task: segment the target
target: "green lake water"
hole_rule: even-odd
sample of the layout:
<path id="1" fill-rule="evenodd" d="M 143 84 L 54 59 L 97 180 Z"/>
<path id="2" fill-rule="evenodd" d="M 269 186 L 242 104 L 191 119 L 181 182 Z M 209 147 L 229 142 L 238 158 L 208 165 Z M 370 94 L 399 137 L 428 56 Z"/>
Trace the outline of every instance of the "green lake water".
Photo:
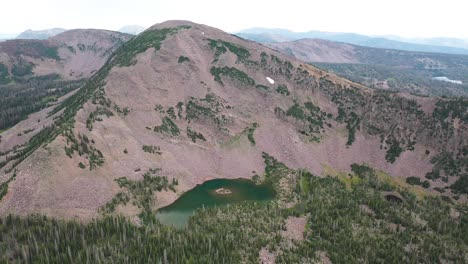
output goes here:
<path id="1" fill-rule="evenodd" d="M 275 198 L 275 192 L 271 184 L 266 184 L 256 185 L 253 181 L 245 179 L 215 179 L 203 183 L 188 191 L 179 197 L 175 202 L 168 206 L 158 210 L 156 216 L 161 223 L 178 227 L 185 227 L 190 216 L 194 214 L 196 209 L 204 207 L 211 207 L 220 206 L 243 201 L 267 201 Z M 215 191 L 221 188 L 227 190 L 231 193 L 225 194 L 220 194 Z"/>

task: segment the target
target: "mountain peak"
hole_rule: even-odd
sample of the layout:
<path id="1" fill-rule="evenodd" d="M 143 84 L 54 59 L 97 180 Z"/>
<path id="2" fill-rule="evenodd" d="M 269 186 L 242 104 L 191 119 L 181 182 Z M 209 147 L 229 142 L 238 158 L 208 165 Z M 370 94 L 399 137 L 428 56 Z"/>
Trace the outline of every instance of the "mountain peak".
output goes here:
<path id="1" fill-rule="evenodd" d="M 197 26 L 204 26 L 206 25 L 198 24 L 196 23 L 191 21 L 185 20 L 169 20 L 159 23 L 157 23 L 150 27 L 149 29 L 155 29 L 168 28 L 184 26 L 188 26 L 192 27 Z"/>
<path id="2" fill-rule="evenodd" d="M 66 31 L 66 29 L 60 28 L 51 28 L 53 29 L 38 30 L 36 31 L 29 29 L 20 34 L 15 38 L 19 39 L 46 39 Z"/>
<path id="3" fill-rule="evenodd" d="M 135 35 L 137 35 L 145 30 L 145 27 L 138 25 L 127 25 L 125 26 L 124 26 L 118 30 L 120 32 Z"/>

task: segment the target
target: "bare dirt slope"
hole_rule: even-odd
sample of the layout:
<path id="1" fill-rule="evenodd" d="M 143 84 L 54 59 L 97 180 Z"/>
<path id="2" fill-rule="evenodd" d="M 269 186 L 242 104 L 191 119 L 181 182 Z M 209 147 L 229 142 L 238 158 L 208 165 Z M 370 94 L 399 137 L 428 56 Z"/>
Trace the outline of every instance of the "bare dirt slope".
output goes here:
<path id="1" fill-rule="evenodd" d="M 446 133 L 430 115 L 436 107 L 434 99 L 414 97 L 410 100 L 398 94 L 380 93 L 317 69 L 254 42 L 249 42 L 213 28 L 184 21 L 170 21 L 154 26 L 120 48 L 86 86 L 66 100 L 56 111 L 62 118 L 56 118 L 54 126 L 29 141 L 31 148 L 20 153 L 20 158 L 14 159 L 3 165 L 2 179 L 15 178 L 8 184 L 8 194 L 0 201 L 0 213 L 30 214 L 39 213 L 66 218 L 88 219 L 99 216 L 99 210 L 121 190 L 115 180 L 124 177 L 129 180 L 141 180 L 144 173 L 157 168 L 170 180 L 177 179 L 176 192 L 180 194 L 207 179 L 216 178 L 249 178 L 264 171 L 263 152 L 267 153 L 292 168 L 306 168 L 315 174 L 322 174 L 327 166 L 348 172 L 352 163 L 365 163 L 396 176 L 423 176 L 432 169 L 430 158 L 442 151 L 458 151 L 458 147 L 466 144 L 466 123 L 457 121 L 457 127 Z M 139 211 L 130 206 L 119 211 L 132 216 Z M 164 199 L 158 199 L 166 204 L 176 199 L 177 195 L 169 195 Z M 452 117 L 446 117 L 442 122 L 453 122 Z M 0 149 L 9 142 L 3 140 L 0 144 Z M 436 124 L 437 128 L 432 129 L 429 124 Z"/>
<path id="2" fill-rule="evenodd" d="M 45 40 L 30 40 L 22 39 L 10 40 L 0 43 L 0 64 L 7 68 L 7 72 L 9 76 L 9 82 L 13 82 L 15 78 L 24 79 L 47 75 L 56 74 L 65 79 L 76 79 L 89 77 L 103 65 L 109 57 L 118 47 L 131 38 L 131 35 L 113 31 L 89 29 L 78 29 L 67 31 Z"/>

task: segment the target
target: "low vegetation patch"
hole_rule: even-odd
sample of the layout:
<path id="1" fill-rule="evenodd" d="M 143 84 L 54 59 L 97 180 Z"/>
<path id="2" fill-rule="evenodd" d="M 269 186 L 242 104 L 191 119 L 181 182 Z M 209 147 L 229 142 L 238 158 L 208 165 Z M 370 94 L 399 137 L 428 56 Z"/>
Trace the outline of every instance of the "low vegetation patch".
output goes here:
<path id="1" fill-rule="evenodd" d="M 325 132 L 325 125 L 330 126 L 332 125 L 326 121 L 331 119 L 332 115 L 325 112 L 320 109 L 320 107 L 316 106 L 311 102 L 305 102 L 302 106 L 298 101 L 294 101 L 294 104 L 285 111 L 279 107 L 275 108 L 275 113 L 277 117 L 282 118 L 286 117 L 290 117 L 294 118 L 297 122 L 298 132 L 304 135 L 309 136 L 311 141 L 319 142 L 320 140 L 319 134 Z"/>
<path id="2" fill-rule="evenodd" d="M 175 120 L 176 119 L 178 118 L 176 117 L 174 107 L 169 107 L 167 111 L 166 112 L 170 118 Z"/>
<path id="3" fill-rule="evenodd" d="M 186 117 L 189 121 L 193 119 L 198 119 L 201 117 L 207 117 L 212 118 L 216 115 L 216 111 L 209 107 L 201 105 L 197 101 L 193 100 L 191 100 L 187 103 L 186 112 Z"/>
<path id="4" fill-rule="evenodd" d="M 213 76 L 214 76 L 214 80 L 223 85 L 222 76 L 227 77 L 233 80 L 238 81 L 242 84 L 248 86 L 255 86 L 255 81 L 244 72 L 234 67 L 228 67 L 227 66 L 220 68 L 216 67 L 212 67 L 210 71 Z"/>
<path id="5" fill-rule="evenodd" d="M 336 121 L 346 123 L 346 127 L 348 131 L 348 139 L 346 144 L 347 146 L 351 146 L 355 140 L 355 137 L 356 131 L 360 129 L 361 118 L 353 111 L 349 113 L 347 113 L 342 107 L 338 108 L 338 115 L 336 119 Z"/>
<path id="6" fill-rule="evenodd" d="M 9 183 L 15 179 L 16 177 L 16 170 L 11 177 L 6 181 L 1 184 L 0 185 L 0 202 L 7 193 L 8 191 L 8 187 Z"/>
<path id="7" fill-rule="evenodd" d="M 283 85 L 278 85 L 276 89 L 276 92 L 287 96 L 291 94 L 290 93 L 286 85 L 282 84 Z"/>
<path id="8" fill-rule="evenodd" d="M 192 142 L 196 143 L 197 139 L 199 140 L 206 141 L 206 138 L 200 133 L 193 130 L 189 127 L 187 127 L 187 135 L 192 141 Z"/>
<path id="9" fill-rule="evenodd" d="M 403 151 L 403 149 L 400 145 L 399 141 L 392 137 L 391 137 L 386 140 L 386 141 L 388 148 L 385 157 L 387 161 L 387 162 L 394 163 L 397 157 L 401 156 L 400 155 Z"/>
<path id="10" fill-rule="evenodd" d="M 162 105 L 158 104 L 157 104 L 154 109 L 156 111 L 160 112 L 161 113 L 165 113 L 164 108 Z"/>
<path id="11" fill-rule="evenodd" d="M 223 114 L 223 110 L 231 107 L 226 104 L 225 100 L 213 93 L 209 93 L 205 95 L 205 98 L 190 98 L 186 105 L 185 110 L 185 118 L 189 123 L 193 120 L 206 120 L 211 122 L 215 124 L 218 128 L 222 130 L 224 129 L 224 125 L 228 122 L 228 118 Z M 182 117 L 182 104 L 179 103 L 176 107 L 178 110 L 178 115 Z"/>
<path id="12" fill-rule="evenodd" d="M 11 78 L 9 76 L 9 71 L 6 65 L 0 63 L 0 85 L 7 84 L 11 82 Z"/>
<path id="13" fill-rule="evenodd" d="M 175 192 L 175 188 L 178 184 L 178 181 L 174 178 L 171 183 L 166 176 L 160 176 L 160 169 L 150 169 L 145 173 L 143 175 L 143 179 L 138 181 L 129 180 L 125 177 L 122 177 L 115 180 L 123 191 L 119 192 L 112 200 L 102 207 L 100 211 L 105 214 L 112 213 L 118 205 L 125 205 L 129 202 L 138 207 L 141 211 L 140 217 L 143 218 L 153 213 L 153 208 L 155 204 L 154 193 L 157 192 L 170 190 Z"/>
<path id="14" fill-rule="evenodd" d="M 213 63 L 217 62 L 218 61 L 220 56 L 228 51 L 228 50 L 233 53 L 237 56 L 237 62 L 247 62 L 250 56 L 250 52 L 245 48 L 229 42 L 221 40 L 208 39 L 209 43 L 209 47 L 213 50 L 214 50 L 214 58 Z"/>
<path id="15" fill-rule="evenodd" d="M 269 89 L 269 87 L 264 85 L 259 85 L 259 84 L 255 86 L 256 88 L 261 90 L 268 91 Z"/>
<path id="16" fill-rule="evenodd" d="M 247 137 L 251 144 L 254 146 L 256 145 L 256 142 L 254 137 L 254 133 L 256 129 L 259 125 L 256 122 L 251 125 L 251 126 L 247 128 Z"/>
<path id="17" fill-rule="evenodd" d="M 127 116 L 131 111 L 129 107 L 125 107 L 121 108 L 121 107 L 115 104 L 114 105 L 114 110 L 119 114 L 123 114 L 121 115 Z"/>
<path id="18" fill-rule="evenodd" d="M 178 63 L 190 62 L 190 59 L 189 58 L 184 56 L 180 56 L 178 59 Z"/>
<path id="19" fill-rule="evenodd" d="M 143 145 L 142 149 L 143 151 L 148 153 L 161 155 L 162 153 L 159 146 L 149 145 Z"/>
<path id="20" fill-rule="evenodd" d="M 455 183 L 450 186 L 450 187 L 455 193 L 462 194 L 468 194 L 468 174 L 465 173 L 465 174 L 460 175 L 460 176 Z"/>
<path id="21" fill-rule="evenodd" d="M 105 162 L 104 156 L 101 151 L 97 149 L 94 145 L 94 141 L 89 139 L 86 135 L 79 134 L 77 139 L 74 135 L 72 131 L 69 130 L 63 133 L 66 138 L 67 144 L 68 145 L 64 147 L 65 153 L 69 158 L 73 158 L 74 153 L 77 152 L 79 156 L 84 156 L 89 162 L 89 166 L 90 170 L 93 170 L 100 166 L 102 166 Z M 83 166 L 78 166 L 81 168 Z"/>
<path id="22" fill-rule="evenodd" d="M 430 185 L 429 181 L 425 180 L 426 181 L 421 181 L 421 179 L 417 177 L 407 177 L 405 182 L 411 185 L 417 185 L 421 186 L 425 188 L 429 188 L 430 186 Z"/>
<path id="23" fill-rule="evenodd" d="M 86 121 L 86 125 L 89 131 L 92 131 L 93 127 L 93 123 L 97 121 L 103 121 L 102 116 L 106 116 L 108 118 L 114 115 L 113 112 L 112 112 L 105 107 L 97 106 L 96 110 L 90 113 Z"/>
<path id="24" fill-rule="evenodd" d="M 164 133 L 173 136 L 177 136 L 180 134 L 180 130 L 178 127 L 169 117 L 165 116 L 162 120 L 162 125 L 154 127 L 154 131 L 160 133 Z"/>
<path id="25" fill-rule="evenodd" d="M 463 175 L 468 173 L 468 153 L 462 150 L 458 155 L 450 152 L 442 152 L 436 155 L 431 158 L 431 162 L 433 165 L 432 171 L 426 174 L 426 178 L 433 180 L 438 179 L 443 176 L 447 177 L 452 176 Z"/>
<path id="26" fill-rule="evenodd" d="M 31 63 L 21 62 L 20 63 L 14 64 L 11 71 L 14 76 L 19 77 L 23 77 L 28 75 L 32 75 L 33 72 L 32 71 L 34 66 Z"/>

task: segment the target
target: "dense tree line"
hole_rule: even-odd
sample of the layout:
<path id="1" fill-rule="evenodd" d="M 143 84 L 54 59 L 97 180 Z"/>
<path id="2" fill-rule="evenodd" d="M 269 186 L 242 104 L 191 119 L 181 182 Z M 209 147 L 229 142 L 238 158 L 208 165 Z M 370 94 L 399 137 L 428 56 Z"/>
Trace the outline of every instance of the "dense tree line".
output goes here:
<path id="1" fill-rule="evenodd" d="M 84 81 L 65 81 L 57 80 L 57 76 L 54 75 L 40 78 L 34 78 L 24 83 L 0 86 L 0 130 L 11 127 L 20 121 L 26 118 L 30 114 L 35 112 L 49 105 L 54 102 L 60 97 L 81 86 Z"/>
<path id="2" fill-rule="evenodd" d="M 61 263 L 70 262 L 85 263 L 105 262 L 124 263 L 258 263 L 260 250 L 264 248 L 277 254 L 276 263 L 311 263 L 317 260 L 317 252 L 323 252 L 335 263 L 441 263 L 445 262 L 462 263 L 468 256 L 468 221 L 467 208 L 436 197 L 418 198 L 413 194 L 380 180 L 373 169 L 363 165 L 353 165 L 352 185 L 347 187 L 340 179 L 331 177 L 317 177 L 305 171 L 291 170 L 268 155 L 264 155 L 266 166 L 264 180 L 273 181 L 275 188 L 284 188 L 279 182 L 285 176 L 295 179 L 294 197 L 300 197 L 293 208 L 283 210 L 277 200 L 265 203 L 247 202 L 216 208 L 200 209 L 190 220 L 187 229 L 179 229 L 161 225 L 152 213 L 147 213 L 143 226 L 136 226 L 123 217 L 109 217 L 86 224 L 53 220 L 38 215 L 25 218 L 9 216 L 0 220 L 0 261 Z M 285 219 L 290 216 L 301 216 L 308 217 L 304 241 L 289 241 L 280 234 L 285 228 Z M 401 200 L 387 200 L 384 195 L 390 192 L 401 196 Z"/>

